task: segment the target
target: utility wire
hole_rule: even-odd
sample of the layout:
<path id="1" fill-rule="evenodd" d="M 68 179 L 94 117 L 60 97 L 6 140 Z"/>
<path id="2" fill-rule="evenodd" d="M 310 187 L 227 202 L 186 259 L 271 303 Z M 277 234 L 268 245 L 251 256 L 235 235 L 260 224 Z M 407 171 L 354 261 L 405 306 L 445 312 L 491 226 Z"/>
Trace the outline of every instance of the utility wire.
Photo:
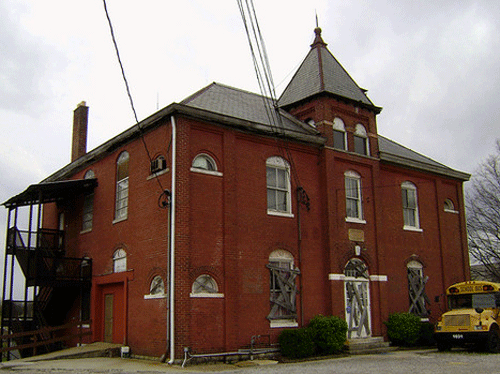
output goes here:
<path id="1" fill-rule="evenodd" d="M 151 155 L 144 137 L 143 129 L 140 125 L 134 104 L 131 92 L 119 52 L 119 51 L 112 24 L 107 7 L 106 0 L 103 0 L 104 9 L 110 30 L 110 32 L 116 54 L 119 64 L 129 100 L 131 108 L 133 112 L 137 127 L 140 133 L 140 137 L 150 163 L 153 161 Z M 160 180 L 157 175 L 155 177 L 162 192 L 162 194 L 165 193 L 165 189 L 164 189 Z"/>
<path id="2" fill-rule="evenodd" d="M 285 139 L 285 129 L 283 123 L 283 119 L 278 106 L 276 94 L 269 61 L 263 37 L 261 32 L 253 2 L 253 0 L 237 0 L 246 33 L 259 86 L 263 98 L 264 104 L 271 128 L 271 129 L 277 136 L 278 147 L 281 153 L 286 154 L 291 167 L 291 174 L 295 181 L 298 188 L 302 188 L 298 175 L 288 143 Z M 283 147 L 280 143 L 280 138 L 283 142 Z M 306 192 L 302 189 L 304 194 Z"/>

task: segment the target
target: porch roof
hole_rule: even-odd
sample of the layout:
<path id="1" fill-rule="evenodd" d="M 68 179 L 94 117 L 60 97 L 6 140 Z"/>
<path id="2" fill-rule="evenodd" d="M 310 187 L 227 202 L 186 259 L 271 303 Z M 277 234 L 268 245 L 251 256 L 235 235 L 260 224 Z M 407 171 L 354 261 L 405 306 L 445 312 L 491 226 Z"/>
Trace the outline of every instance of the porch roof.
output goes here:
<path id="1" fill-rule="evenodd" d="M 94 189 L 97 185 L 97 179 L 91 178 L 92 179 L 68 180 L 52 182 L 44 182 L 37 184 L 30 185 L 26 190 L 1 204 L 8 208 L 15 208 L 21 206 L 40 204 L 64 200 Z"/>

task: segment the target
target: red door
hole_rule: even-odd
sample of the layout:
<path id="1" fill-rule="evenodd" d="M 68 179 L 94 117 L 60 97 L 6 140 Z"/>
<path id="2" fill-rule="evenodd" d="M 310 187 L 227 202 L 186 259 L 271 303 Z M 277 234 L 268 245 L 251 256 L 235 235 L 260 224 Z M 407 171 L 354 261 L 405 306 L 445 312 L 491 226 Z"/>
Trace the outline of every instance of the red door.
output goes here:
<path id="1" fill-rule="evenodd" d="M 123 283 L 115 283 L 113 284 L 104 284 L 99 286 L 99 291 L 98 300 L 99 304 L 97 308 L 98 313 L 95 327 L 99 336 L 99 340 L 111 343 L 121 344 L 125 344 L 125 328 L 126 324 L 125 319 L 126 313 L 124 299 L 124 287 Z"/>

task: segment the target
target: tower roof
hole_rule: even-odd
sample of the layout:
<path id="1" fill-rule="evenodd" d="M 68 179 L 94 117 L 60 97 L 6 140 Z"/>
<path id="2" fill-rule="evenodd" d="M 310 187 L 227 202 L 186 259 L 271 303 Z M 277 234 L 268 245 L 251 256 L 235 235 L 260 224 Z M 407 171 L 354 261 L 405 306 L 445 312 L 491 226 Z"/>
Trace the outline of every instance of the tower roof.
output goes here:
<path id="1" fill-rule="evenodd" d="M 347 72 L 326 47 L 327 45 L 323 40 L 321 36 L 321 30 L 318 26 L 315 30 L 316 36 L 309 52 L 290 82 L 282 94 L 278 102 L 279 106 L 285 107 L 311 97 L 318 94 L 325 93 L 349 100 L 370 108 L 378 113 L 382 109 L 375 106 L 366 95 L 364 90 L 360 88 Z"/>

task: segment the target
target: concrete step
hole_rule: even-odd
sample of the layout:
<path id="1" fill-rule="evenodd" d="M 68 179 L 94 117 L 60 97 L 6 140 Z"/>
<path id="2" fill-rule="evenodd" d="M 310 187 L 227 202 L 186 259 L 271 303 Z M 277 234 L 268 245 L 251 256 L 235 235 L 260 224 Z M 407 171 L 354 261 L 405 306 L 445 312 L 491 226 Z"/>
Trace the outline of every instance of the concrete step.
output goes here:
<path id="1" fill-rule="evenodd" d="M 366 337 L 368 338 L 349 339 L 346 343 L 347 353 L 354 355 L 359 354 L 364 354 L 385 353 L 390 352 L 395 350 L 396 348 L 390 346 L 389 342 L 384 341 L 383 337 Z"/>

